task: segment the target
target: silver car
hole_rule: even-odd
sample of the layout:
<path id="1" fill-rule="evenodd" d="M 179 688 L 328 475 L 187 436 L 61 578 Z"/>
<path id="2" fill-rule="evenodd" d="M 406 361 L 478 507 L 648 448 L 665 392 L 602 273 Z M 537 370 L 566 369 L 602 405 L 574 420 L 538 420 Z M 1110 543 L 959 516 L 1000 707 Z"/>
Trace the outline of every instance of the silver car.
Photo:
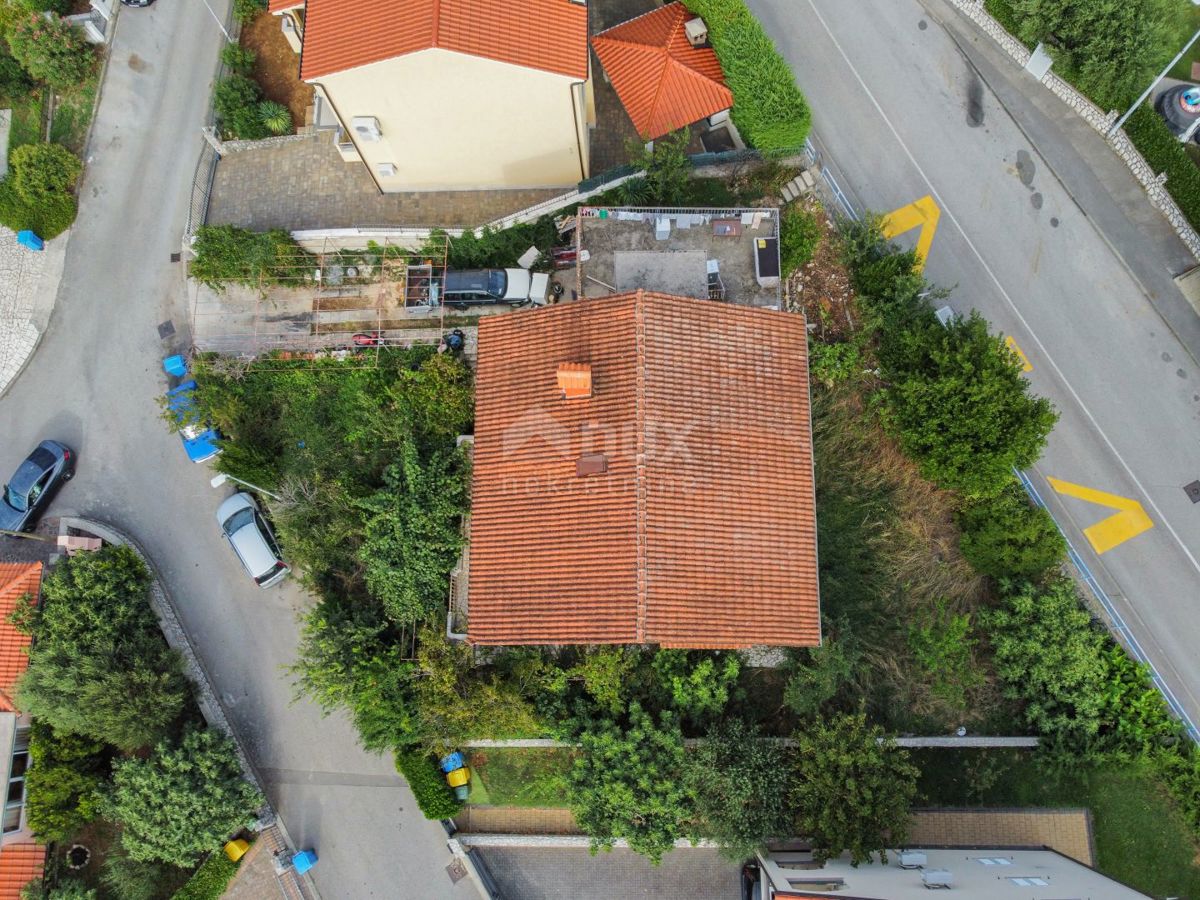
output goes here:
<path id="1" fill-rule="evenodd" d="M 217 510 L 217 520 L 225 536 L 247 572 L 261 588 L 267 588 L 277 584 L 290 573 L 290 568 L 283 562 L 281 551 L 269 526 L 252 496 L 244 492 L 239 492 L 226 499 Z"/>

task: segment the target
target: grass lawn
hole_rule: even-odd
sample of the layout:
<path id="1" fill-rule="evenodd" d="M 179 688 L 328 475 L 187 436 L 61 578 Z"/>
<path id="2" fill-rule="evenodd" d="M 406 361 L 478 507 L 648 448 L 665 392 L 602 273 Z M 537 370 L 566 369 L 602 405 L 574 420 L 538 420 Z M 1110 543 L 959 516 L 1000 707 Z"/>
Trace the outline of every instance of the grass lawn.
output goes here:
<path id="1" fill-rule="evenodd" d="M 82 157 L 98 88 L 98 74 L 90 77 L 88 81 L 60 96 L 56 105 L 50 134 L 51 140 L 62 144 L 76 154 Z"/>
<path id="2" fill-rule="evenodd" d="M 526 749 L 515 748 L 476 750 L 471 751 L 469 764 L 473 772 L 470 802 L 479 805 L 531 807 L 560 807 L 568 805 L 565 778 L 572 763 L 574 751 L 567 749 Z"/>
<path id="3" fill-rule="evenodd" d="M 1140 764 L 1114 764 L 1097 768 L 1083 768 L 1058 777 L 1040 770 L 1029 753 L 1018 751 L 959 751 L 927 750 L 913 752 L 913 759 L 922 769 L 919 803 L 942 806 L 1082 806 L 1092 810 L 1098 869 L 1151 895 L 1200 899 L 1200 869 L 1197 865 L 1198 848 L 1181 816 L 1147 771 Z"/>
<path id="4" fill-rule="evenodd" d="M 25 144 L 40 142 L 42 138 L 42 101 L 40 93 L 34 93 L 26 96 L 11 98 L 0 98 L 0 108 L 12 108 L 12 119 L 9 137 L 9 151 Z"/>

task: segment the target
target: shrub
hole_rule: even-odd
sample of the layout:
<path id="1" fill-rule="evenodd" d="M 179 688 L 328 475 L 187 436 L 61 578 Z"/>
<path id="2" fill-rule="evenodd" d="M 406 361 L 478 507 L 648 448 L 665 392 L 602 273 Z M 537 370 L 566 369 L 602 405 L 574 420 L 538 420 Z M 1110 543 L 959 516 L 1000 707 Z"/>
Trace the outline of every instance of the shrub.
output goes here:
<path id="1" fill-rule="evenodd" d="M 1192 226 L 1200 229 L 1200 169 L 1189 155 L 1184 145 L 1179 142 L 1159 115 L 1147 104 L 1136 109 L 1125 124 L 1124 131 L 1153 169 L 1167 174 L 1166 188 Z"/>
<path id="2" fill-rule="evenodd" d="M 959 515 L 961 534 L 960 546 L 964 557 L 979 573 L 995 577 L 1036 578 L 1061 562 L 1066 553 L 1066 543 L 1047 510 L 1033 504 L 1019 484 L 1013 480 L 998 496 L 965 504 Z"/>
<path id="3" fill-rule="evenodd" d="M 721 63 L 726 82 L 734 97 L 732 117 L 737 128 L 751 146 L 766 153 L 785 151 L 800 147 L 807 137 L 811 123 L 811 114 L 805 99 L 797 86 L 793 72 L 761 25 L 741 0 L 687 0 L 686 7 L 704 18 L 714 50 Z"/>
<path id="4" fill-rule="evenodd" d="M 193 248 L 197 258 L 190 265 L 190 276 L 219 291 L 226 282 L 256 287 L 272 284 L 295 285 L 304 284 L 315 260 L 286 231 L 276 230 L 260 233 L 230 225 L 203 226 L 198 230 Z"/>
<path id="5" fill-rule="evenodd" d="M 243 25 L 249 24 L 261 13 L 267 9 L 267 0 L 234 0 L 233 7 L 234 18 Z"/>
<path id="6" fill-rule="evenodd" d="M 226 891 L 230 882 L 237 873 L 239 863 L 231 861 L 222 851 L 214 851 L 195 872 L 185 885 L 173 894 L 172 900 L 218 900 Z"/>
<path id="7" fill-rule="evenodd" d="M 451 818 L 459 812 L 461 807 L 437 765 L 429 755 L 416 750 L 401 750 L 396 753 L 396 766 L 409 785 L 416 799 L 420 809 L 427 819 L 438 820 Z"/>
<path id="8" fill-rule="evenodd" d="M 58 564 L 43 583 L 43 602 L 27 623 L 36 640 L 29 652 L 29 667 L 17 684 L 18 708 L 58 730 L 83 735 L 132 751 L 154 743 L 181 717 L 188 694 L 178 655 L 167 647 L 147 598 L 150 575 L 138 556 L 129 548 L 108 545 L 98 552 L 69 557 Z"/>
<path id="9" fill-rule="evenodd" d="M 966 613 L 955 613 L 944 599 L 939 598 L 928 607 L 918 611 L 908 632 L 908 646 L 918 666 L 925 674 L 932 694 L 958 710 L 965 710 L 967 703 L 966 691 L 977 686 L 983 678 L 972 665 L 972 649 L 976 642 L 972 636 L 971 617 Z"/>
<path id="10" fill-rule="evenodd" d="M 291 133 L 293 123 L 291 114 L 286 106 L 272 101 L 262 101 L 257 108 L 257 112 L 260 123 L 265 130 L 273 135 L 283 135 Z"/>
<path id="11" fill-rule="evenodd" d="M 635 702 L 630 704 L 629 728 L 623 729 L 613 722 L 594 722 L 581 734 L 580 751 L 570 772 L 571 809 L 579 826 L 589 836 L 593 853 L 601 847 L 610 848 L 618 837 L 627 839 L 631 849 L 657 863 L 683 834 L 691 809 L 689 789 L 680 776 L 685 764 L 683 740 L 677 721 L 665 712 L 657 723 Z"/>
<path id="12" fill-rule="evenodd" d="M 53 143 L 25 144 L 13 150 L 11 157 L 14 186 L 23 199 L 32 204 L 38 204 L 72 190 L 83 169 L 82 162 L 64 146 Z"/>
<path id="13" fill-rule="evenodd" d="M 910 763 L 908 754 L 890 739 L 883 740 L 880 728 L 868 725 L 863 713 L 814 722 L 796 733 L 791 799 L 796 815 L 796 833 L 810 838 L 814 857 L 822 861 L 849 851 L 853 865 L 870 860 L 877 851 L 884 864 L 887 860 L 886 847 L 903 846 L 907 832 L 910 804 L 916 792 L 917 768 Z"/>
<path id="14" fill-rule="evenodd" d="M 786 791 L 781 783 L 781 774 L 788 768 L 785 752 L 778 743 L 762 739 L 755 730 L 735 719 L 720 724 L 687 756 L 683 775 L 695 800 L 695 838 L 709 838 L 719 843 L 723 854 L 739 863 L 751 857 L 772 838 L 791 834 L 791 823 Z"/>
<path id="15" fill-rule="evenodd" d="M 124 900 L 160 900 L 182 885 L 190 875 L 189 870 L 157 861 L 141 861 L 132 859 L 117 840 L 106 851 L 99 879 L 107 890 L 107 895 Z"/>
<path id="16" fill-rule="evenodd" d="M 29 746 L 30 764 L 26 777 L 26 813 L 28 826 L 37 837 L 46 843 L 63 841 L 100 814 L 101 790 L 108 774 L 109 760 L 104 744 L 68 733 L 56 733 L 43 722 L 35 721 L 31 729 Z"/>
<path id="17" fill-rule="evenodd" d="M 74 196 L 67 194 L 53 195 L 38 203 L 31 203 L 25 200 L 16 189 L 14 179 L 11 175 L 0 181 L 0 223 L 14 231 L 29 230 L 45 240 L 50 240 L 70 228 L 77 214 L 77 205 Z"/>
<path id="18" fill-rule="evenodd" d="M 809 368 L 812 379 L 830 389 L 838 384 L 856 379 L 865 371 L 866 365 L 861 348 L 857 342 L 839 342 L 829 343 L 809 339 Z"/>
<path id="19" fill-rule="evenodd" d="M 229 835 L 252 824 L 256 810 L 265 800 L 243 777 L 236 748 L 231 739 L 212 728 L 189 728 L 177 744 L 160 743 L 148 758 L 126 758 L 114 768 L 110 816 L 122 826 L 121 844 L 133 860 L 156 860 L 177 865 L 190 865 L 201 855 L 220 847 Z"/>
<path id="20" fill-rule="evenodd" d="M 644 177 L 627 182 L 629 188 L 621 187 L 628 192 L 627 198 L 631 204 L 638 202 L 647 205 L 667 207 L 681 205 L 687 196 L 691 169 L 691 165 L 686 153 L 689 134 L 684 128 L 669 135 L 658 138 L 648 151 L 642 142 L 631 141 L 628 148 L 633 166 L 645 172 Z M 634 200 L 632 194 L 635 190 L 640 199 Z"/>
<path id="21" fill-rule="evenodd" d="M 824 705 L 835 697 L 842 688 L 852 680 L 861 655 L 848 641 L 826 635 L 819 647 L 797 651 L 802 658 L 796 661 L 795 666 L 788 678 L 783 697 L 785 705 L 798 715 L 805 718 L 816 716 Z"/>
<path id="22" fill-rule="evenodd" d="M 820 224 L 813 212 L 798 206 L 788 206 L 783 210 L 779 245 L 784 278 L 806 264 L 811 260 L 822 235 Z"/>
<path id="23" fill-rule="evenodd" d="M 0 38 L 0 96 L 9 99 L 19 98 L 31 92 L 33 84 L 28 74 L 20 64 L 8 51 L 6 43 Z"/>
<path id="24" fill-rule="evenodd" d="M 94 69 L 97 57 L 92 47 L 86 40 L 81 29 L 59 17 L 44 18 L 40 15 L 33 15 L 19 22 L 8 36 L 12 55 L 34 79 L 57 89 L 67 89 L 84 82 Z"/>
<path id="25" fill-rule="evenodd" d="M 711 717 L 719 716 L 728 702 L 731 687 L 735 686 L 741 667 L 739 658 L 736 653 L 714 654 L 703 651 L 690 651 L 663 649 L 656 653 L 653 660 L 655 680 L 661 691 L 669 697 L 672 708 L 686 721 L 701 722 Z"/>
<path id="26" fill-rule="evenodd" d="M 219 80 L 214 89 L 214 109 L 224 132 L 228 136 L 246 140 L 256 140 L 266 136 L 267 132 L 259 117 L 258 106 L 261 99 L 261 89 L 256 82 L 242 74 L 233 74 Z"/>
<path id="27" fill-rule="evenodd" d="M 237 75 L 249 76 L 253 70 L 258 55 L 252 50 L 237 43 L 228 43 L 221 49 L 221 62 Z"/>

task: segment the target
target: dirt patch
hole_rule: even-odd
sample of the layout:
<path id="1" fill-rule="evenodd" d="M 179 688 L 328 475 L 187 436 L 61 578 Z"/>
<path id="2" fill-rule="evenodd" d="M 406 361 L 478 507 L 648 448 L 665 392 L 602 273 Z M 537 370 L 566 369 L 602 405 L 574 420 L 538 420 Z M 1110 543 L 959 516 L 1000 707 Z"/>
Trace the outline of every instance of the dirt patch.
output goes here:
<path id="1" fill-rule="evenodd" d="M 239 43 L 243 46 L 254 51 L 257 55 L 253 76 L 262 89 L 264 98 L 287 106 L 292 116 L 294 127 L 298 129 L 304 125 L 306 112 L 313 102 L 314 88 L 299 80 L 299 57 L 292 49 L 282 31 L 279 17 L 263 12 L 242 29 Z"/>
<path id="2" fill-rule="evenodd" d="M 788 308 L 803 311 L 817 338 L 824 341 L 844 341 L 859 326 L 853 307 L 853 293 L 848 274 L 840 258 L 840 240 L 834 224 L 819 204 L 810 200 L 803 205 L 815 216 L 821 227 L 822 234 L 812 260 L 800 268 L 789 277 L 787 285 Z"/>

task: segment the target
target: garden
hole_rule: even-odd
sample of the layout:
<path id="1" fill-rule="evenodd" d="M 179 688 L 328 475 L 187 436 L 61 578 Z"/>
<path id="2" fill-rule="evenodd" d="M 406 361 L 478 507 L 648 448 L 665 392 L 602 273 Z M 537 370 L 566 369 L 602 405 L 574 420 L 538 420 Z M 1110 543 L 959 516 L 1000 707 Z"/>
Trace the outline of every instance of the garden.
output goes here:
<path id="1" fill-rule="evenodd" d="M 83 170 L 81 161 L 98 86 L 100 59 L 97 49 L 86 41 L 80 28 L 60 17 L 72 8 L 68 0 L 1 0 L 0 5 L 0 107 L 13 110 L 9 138 L 9 173 L 0 183 L 0 223 L 14 230 L 31 230 L 44 239 L 55 237 L 73 224 L 77 206 L 73 190 Z"/>
<path id="2" fill-rule="evenodd" d="M 37 839 L 49 846 L 45 882 L 29 887 L 28 898 L 112 898 L 118 900 L 219 897 L 236 868 L 220 850 L 227 839 L 252 825 L 264 800 L 243 776 L 233 742 L 220 731 L 207 727 L 195 702 L 178 654 L 167 646 L 148 600 L 151 574 L 133 550 L 108 546 L 60 561 L 43 581 L 41 606 L 25 609 L 14 624 L 34 637 L 28 668 L 16 686 L 17 706 L 32 717 L 26 785 L 26 823 Z"/>

